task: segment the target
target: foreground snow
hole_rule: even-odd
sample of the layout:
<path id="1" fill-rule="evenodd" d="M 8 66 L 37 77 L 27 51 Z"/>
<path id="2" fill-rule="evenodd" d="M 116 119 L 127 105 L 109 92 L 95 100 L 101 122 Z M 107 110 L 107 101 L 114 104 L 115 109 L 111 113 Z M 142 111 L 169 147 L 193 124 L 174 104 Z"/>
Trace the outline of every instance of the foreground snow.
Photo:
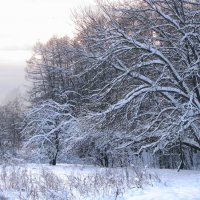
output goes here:
<path id="1" fill-rule="evenodd" d="M 95 200 L 200 200 L 200 171 L 196 171 L 184 170 L 177 172 L 177 170 L 159 169 L 147 169 L 148 176 L 155 177 L 153 178 L 150 177 L 151 182 L 141 184 L 141 188 L 136 186 L 133 184 L 126 188 L 119 188 L 118 186 L 112 190 L 102 192 L 89 191 L 88 195 L 82 197 L 81 193 L 75 195 L 74 199 Z M 58 177 L 64 179 L 68 176 L 72 177 L 88 177 L 84 180 L 88 181 L 89 179 L 89 184 L 84 182 L 83 186 L 77 185 L 72 182 L 73 186 L 71 187 L 81 187 L 80 190 L 90 190 L 90 188 L 85 188 L 89 186 L 92 181 L 92 177 L 97 175 L 101 178 L 107 177 L 101 174 L 107 174 L 107 172 L 105 169 L 91 166 L 71 165 L 61 165 L 55 166 L 41 165 L 37 165 L 32 165 L 20 166 L 20 168 L 26 168 L 27 171 L 32 173 L 32 176 L 40 176 L 39 173 L 43 170 L 49 170 L 47 171 L 54 174 Z M 10 200 L 15 200 L 20 199 L 18 190 L 13 190 L 9 189 L 1 192 L 0 193 L 1 194 L 6 197 Z M 119 168 L 117 169 L 110 169 L 108 173 L 111 174 L 117 174 L 124 173 L 125 170 Z M 25 189 L 21 188 L 20 195 L 23 195 L 23 190 Z M 38 198 L 41 199 L 51 199 L 48 197 Z M 91 184 L 91 189 L 95 189 L 94 185 Z M 117 186 L 113 184 L 107 186 L 109 187 Z M 3 182 L 2 175 L 2 170 L 1 173 L 1 182 Z M 68 200 L 68 198 L 62 198 L 62 194 L 60 199 L 64 199 Z M 34 199 L 27 197 L 22 198 L 25 199 Z M 97 184 L 97 189 L 102 186 Z M 68 185 L 64 189 L 69 190 Z M 138 178 L 135 178 L 136 183 Z M 49 174 L 45 172 L 47 176 Z M 76 178 L 73 180 L 76 182 Z M 59 198 L 55 197 L 56 200 Z M 105 193 L 109 191 L 112 192 Z M 81 180 L 80 178 L 78 182 Z"/>
<path id="2" fill-rule="evenodd" d="M 160 169 L 154 169 L 149 171 L 159 174 L 157 175 L 162 179 L 162 183 L 158 184 L 153 187 L 145 187 L 144 189 L 132 190 L 129 191 L 124 194 L 124 199 L 127 200 L 200 200 L 200 171 L 196 171 L 184 170 L 177 172 L 176 170 Z"/>

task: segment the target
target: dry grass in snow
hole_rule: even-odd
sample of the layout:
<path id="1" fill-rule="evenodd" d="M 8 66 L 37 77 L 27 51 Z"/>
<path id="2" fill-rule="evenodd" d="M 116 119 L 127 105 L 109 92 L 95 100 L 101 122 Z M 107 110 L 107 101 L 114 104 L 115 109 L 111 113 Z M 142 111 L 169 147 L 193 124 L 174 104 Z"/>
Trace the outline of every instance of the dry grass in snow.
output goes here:
<path id="1" fill-rule="evenodd" d="M 35 165 L 34 167 L 29 165 L 21 166 L 7 166 L 1 166 L 0 175 L 0 200 L 8 199 L 29 200 L 71 200 L 86 199 L 89 197 L 93 197 L 93 199 L 98 196 L 107 196 L 111 199 L 116 199 L 124 193 L 127 189 L 136 188 L 141 188 L 145 185 L 153 185 L 153 183 L 159 181 L 158 177 L 150 174 L 145 170 L 139 170 L 133 167 L 122 169 L 123 168 L 115 169 L 106 169 L 90 167 L 91 168 L 78 167 L 70 170 L 66 167 L 63 166 L 58 168 L 45 166 L 40 167 Z"/>

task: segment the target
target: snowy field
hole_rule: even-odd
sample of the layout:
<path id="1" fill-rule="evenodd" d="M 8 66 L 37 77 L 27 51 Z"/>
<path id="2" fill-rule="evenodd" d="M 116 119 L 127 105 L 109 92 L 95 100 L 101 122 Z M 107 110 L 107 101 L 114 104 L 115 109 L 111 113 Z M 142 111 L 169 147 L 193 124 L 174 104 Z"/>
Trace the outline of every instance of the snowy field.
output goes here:
<path id="1" fill-rule="evenodd" d="M 30 164 L 32 165 L 8 166 L 1 166 L 0 175 L 0 200 L 52 200 L 50 199 L 63 200 L 79 199 L 88 200 L 200 200 L 200 171 L 183 170 L 178 173 L 177 170 L 161 169 L 152 169 L 140 170 L 133 167 L 126 169 L 119 168 L 115 169 L 106 169 L 92 166 L 72 165 L 61 165 L 53 166 Z"/>
<path id="2" fill-rule="evenodd" d="M 147 186 L 142 189 L 135 190 L 131 190 L 124 195 L 124 200 L 200 200 L 200 171 L 183 170 L 179 172 L 176 171 L 178 170 L 162 169 L 155 169 L 151 170 L 148 171 L 150 171 L 157 174 L 161 180 L 161 183 L 157 184 L 156 184 L 152 187 Z"/>

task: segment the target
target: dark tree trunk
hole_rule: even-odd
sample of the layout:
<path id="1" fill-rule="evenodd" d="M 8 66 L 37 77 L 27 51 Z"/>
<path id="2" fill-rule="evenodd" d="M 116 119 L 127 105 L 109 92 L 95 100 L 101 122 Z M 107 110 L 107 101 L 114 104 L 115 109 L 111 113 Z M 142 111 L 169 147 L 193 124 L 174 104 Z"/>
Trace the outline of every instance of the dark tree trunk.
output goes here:
<path id="1" fill-rule="evenodd" d="M 55 152 L 51 153 L 53 154 L 51 159 L 50 160 L 49 164 L 52 165 L 56 165 L 57 161 L 57 158 L 59 150 L 59 140 L 58 136 L 59 132 L 56 132 L 55 137 L 55 141 L 54 139 L 55 145 Z"/>
<path id="2" fill-rule="evenodd" d="M 180 144 L 179 142 L 180 147 L 179 145 L 180 149 L 180 163 L 178 168 L 178 172 L 182 169 L 184 168 L 184 156 L 182 146 L 182 142 L 180 138 L 179 140 Z"/>
<path id="3" fill-rule="evenodd" d="M 56 158 L 54 158 L 48 163 L 51 165 L 56 165 Z"/>

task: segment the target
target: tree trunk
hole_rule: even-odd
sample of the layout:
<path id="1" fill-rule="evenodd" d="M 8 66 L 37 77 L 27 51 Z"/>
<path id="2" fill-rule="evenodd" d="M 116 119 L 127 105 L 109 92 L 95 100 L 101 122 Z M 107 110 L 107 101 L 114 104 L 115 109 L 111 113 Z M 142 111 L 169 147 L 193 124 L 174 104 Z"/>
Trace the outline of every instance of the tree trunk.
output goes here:
<path id="1" fill-rule="evenodd" d="M 48 163 L 51 165 L 55 166 L 56 164 L 56 157 L 55 157 Z"/>
<path id="2" fill-rule="evenodd" d="M 178 172 L 182 169 L 184 168 L 184 156 L 182 146 L 182 142 L 180 138 L 179 140 L 180 144 L 179 148 L 180 146 L 180 163 L 178 167 Z"/>
<path id="3" fill-rule="evenodd" d="M 55 141 L 54 139 L 55 145 L 55 152 L 52 153 L 52 158 L 50 160 L 49 164 L 52 165 L 56 165 L 57 161 L 57 158 L 59 150 L 59 140 L 58 136 L 59 132 L 56 132 L 55 137 Z"/>

